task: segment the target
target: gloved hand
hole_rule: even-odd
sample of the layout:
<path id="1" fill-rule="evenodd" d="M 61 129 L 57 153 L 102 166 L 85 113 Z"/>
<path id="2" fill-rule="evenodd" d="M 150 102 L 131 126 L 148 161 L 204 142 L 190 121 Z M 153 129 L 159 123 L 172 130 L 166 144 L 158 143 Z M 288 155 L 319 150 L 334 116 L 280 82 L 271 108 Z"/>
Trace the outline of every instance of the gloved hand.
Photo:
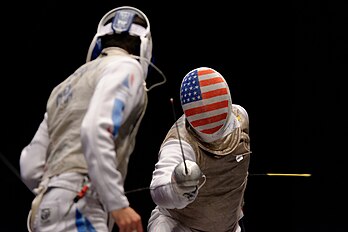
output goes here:
<path id="1" fill-rule="evenodd" d="M 180 195 L 185 197 L 189 200 L 194 200 L 198 192 L 197 190 L 201 187 L 202 187 L 205 181 L 205 177 L 201 171 L 199 167 L 195 162 L 188 160 L 185 161 L 187 169 L 188 170 L 186 170 L 184 162 L 179 163 L 175 168 L 172 174 L 172 180 L 174 191 Z M 199 186 L 200 182 L 204 177 L 204 182 Z"/>

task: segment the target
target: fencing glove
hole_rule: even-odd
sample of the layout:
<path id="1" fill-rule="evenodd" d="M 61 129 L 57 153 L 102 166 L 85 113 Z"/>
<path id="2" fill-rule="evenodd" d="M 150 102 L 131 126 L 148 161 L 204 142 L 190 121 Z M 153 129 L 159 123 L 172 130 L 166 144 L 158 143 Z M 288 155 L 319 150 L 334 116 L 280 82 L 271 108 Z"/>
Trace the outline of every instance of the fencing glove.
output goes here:
<path id="1" fill-rule="evenodd" d="M 189 200 L 189 201 L 193 201 L 195 199 L 199 189 L 204 185 L 205 181 L 205 176 L 201 171 L 201 170 L 197 164 L 197 163 L 189 160 L 185 160 L 177 165 L 174 170 L 172 174 L 172 181 L 173 187 L 175 192 L 181 196 L 183 196 Z M 184 163 L 184 162 L 186 163 L 186 168 Z M 203 182 L 200 184 L 201 180 Z"/>

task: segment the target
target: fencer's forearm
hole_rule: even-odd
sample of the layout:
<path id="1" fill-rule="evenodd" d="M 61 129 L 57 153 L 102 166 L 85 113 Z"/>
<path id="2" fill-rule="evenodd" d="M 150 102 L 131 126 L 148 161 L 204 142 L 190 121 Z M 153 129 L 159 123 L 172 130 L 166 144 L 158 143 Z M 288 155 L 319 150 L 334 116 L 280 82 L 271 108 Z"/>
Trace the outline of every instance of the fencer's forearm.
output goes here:
<path id="1" fill-rule="evenodd" d="M 151 196 L 156 205 L 160 206 L 161 207 L 169 209 L 178 208 L 184 208 L 187 204 L 183 201 L 182 197 L 175 193 L 171 184 L 169 183 L 170 184 L 159 186 L 154 186 L 150 188 L 150 190 Z"/>
<path id="2" fill-rule="evenodd" d="M 39 182 L 40 182 L 44 172 L 45 163 L 49 141 L 47 129 L 47 113 L 45 113 L 44 118 L 34 136 L 30 144 L 25 147 L 21 152 L 20 159 L 20 173 L 22 180 L 25 184 L 31 191 L 38 186 Z"/>
<path id="3" fill-rule="evenodd" d="M 104 154 L 102 159 L 90 158 L 87 161 L 89 168 L 89 173 L 92 184 L 96 189 L 98 193 L 108 212 L 129 206 L 128 200 L 124 193 L 123 184 L 124 180 L 120 172 L 116 168 L 115 160 L 112 156 Z M 90 157 L 90 153 L 86 153 L 86 157 Z"/>
<path id="4" fill-rule="evenodd" d="M 183 159 L 179 140 L 170 140 L 164 144 L 160 150 L 158 162 L 156 163 L 150 187 L 151 191 L 151 195 L 153 200 L 158 206 L 166 208 L 181 208 L 185 207 L 189 203 L 187 199 L 175 192 L 171 178 L 174 170 L 176 166 L 183 161 Z M 191 146 L 186 142 L 182 140 L 182 146 L 186 160 L 190 160 L 195 161 L 195 155 L 193 150 Z"/>

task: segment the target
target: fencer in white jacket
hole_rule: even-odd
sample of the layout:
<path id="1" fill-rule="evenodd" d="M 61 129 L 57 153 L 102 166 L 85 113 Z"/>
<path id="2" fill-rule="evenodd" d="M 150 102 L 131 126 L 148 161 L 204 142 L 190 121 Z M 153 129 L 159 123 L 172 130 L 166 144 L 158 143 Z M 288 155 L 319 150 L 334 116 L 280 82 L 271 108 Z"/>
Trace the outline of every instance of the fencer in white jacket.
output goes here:
<path id="1" fill-rule="evenodd" d="M 87 62 L 80 67 L 70 76 L 54 88 L 49 97 L 44 118 L 30 144 L 23 149 L 20 158 L 20 171 L 23 181 L 36 195 L 33 201 L 28 220 L 28 231 L 35 231 L 74 232 L 81 231 L 95 231 L 102 232 L 111 231 L 115 221 L 120 231 L 144 231 L 142 224 L 141 216 L 131 207 L 124 191 L 124 183 L 126 176 L 129 159 L 135 145 L 135 138 L 147 106 L 147 91 L 145 83 L 152 53 L 152 41 L 149 21 L 145 14 L 138 9 L 128 6 L 113 9 L 105 14 L 98 26 L 97 32 L 91 43 L 87 56 Z"/>

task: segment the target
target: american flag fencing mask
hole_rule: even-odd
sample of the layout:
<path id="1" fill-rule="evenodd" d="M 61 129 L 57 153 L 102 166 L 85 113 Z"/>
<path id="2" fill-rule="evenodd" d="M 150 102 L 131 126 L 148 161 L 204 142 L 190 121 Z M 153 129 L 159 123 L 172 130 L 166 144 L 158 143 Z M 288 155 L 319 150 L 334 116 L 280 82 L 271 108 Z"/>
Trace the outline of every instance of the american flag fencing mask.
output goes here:
<path id="1" fill-rule="evenodd" d="M 213 69 L 205 67 L 200 67 L 189 72 L 184 78 L 181 85 L 180 96 L 181 104 L 186 118 L 192 127 L 196 132 L 204 141 L 209 142 L 219 139 L 222 135 L 230 117 L 232 105 L 232 101 L 228 85 L 227 83 L 221 74 Z"/>

